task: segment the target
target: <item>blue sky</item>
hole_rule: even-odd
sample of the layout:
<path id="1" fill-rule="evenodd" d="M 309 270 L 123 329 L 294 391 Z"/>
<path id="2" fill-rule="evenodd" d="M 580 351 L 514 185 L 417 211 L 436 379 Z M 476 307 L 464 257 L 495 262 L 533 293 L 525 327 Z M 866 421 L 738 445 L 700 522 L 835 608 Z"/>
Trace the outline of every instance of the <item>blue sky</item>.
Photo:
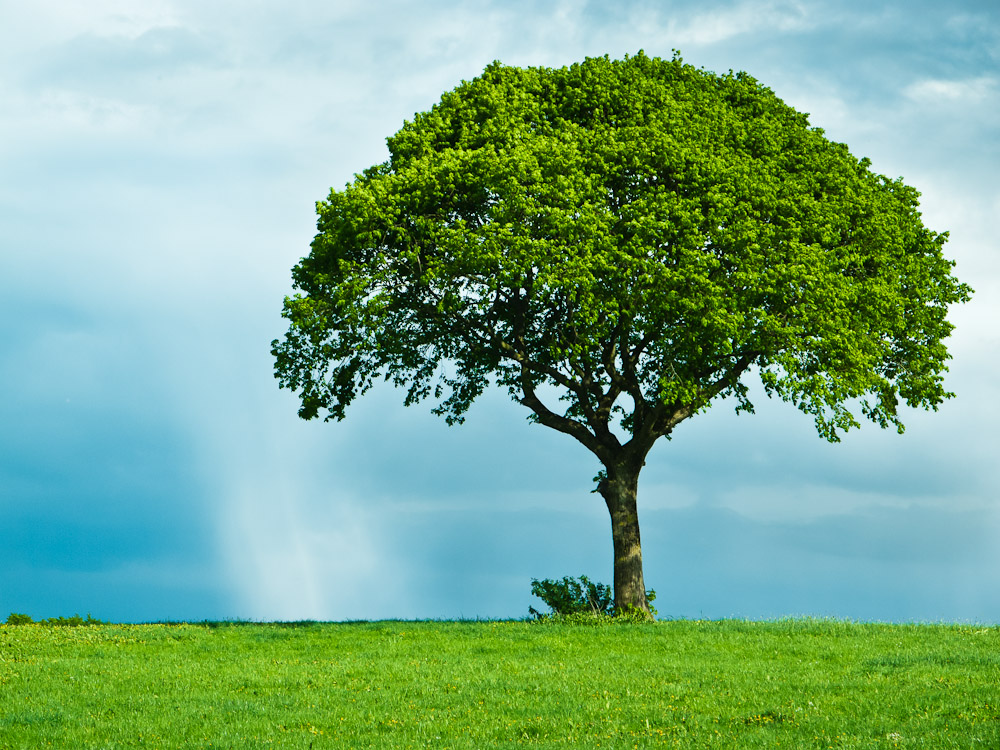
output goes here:
<path id="1" fill-rule="evenodd" d="M 341 424 L 302 423 L 293 396 L 276 388 L 268 344 L 285 330 L 279 313 L 291 274 L 315 231 L 314 202 L 386 156 L 385 141 L 403 122 L 497 58 L 507 64 L 562 66 L 592 55 L 672 54 L 714 71 L 747 70 L 881 172 L 919 188 L 926 225 L 952 234 L 946 251 L 977 295 L 955 311 L 948 386 L 959 395 L 935 413 L 908 413 L 905 436 L 866 426 L 833 446 L 816 437 L 811 421 L 784 403 L 760 402 L 756 415 L 735 416 L 726 402 L 686 423 L 652 452 L 639 486 L 645 572 L 662 616 L 701 617 L 813 615 L 875 620 L 1000 621 L 1000 405 L 997 365 L 1000 276 L 994 222 L 1000 211 L 1000 9 L 993 0 L 949 2 L 787 0 L 619 2 L 264 0 L 260 2 L 0 0 L 0 610 L 42 617 L 84 613 L 111 620 L 250 618 L 518 617 L 528 613 L 530 579 L 582 574 L 611 581 L 610 520 L 592 485 L 596 462 L 569 438 L 525 421 L 526 412 L 501 393 L 488 393 L 454 429 L 387 386 L 360 400 Z"/>

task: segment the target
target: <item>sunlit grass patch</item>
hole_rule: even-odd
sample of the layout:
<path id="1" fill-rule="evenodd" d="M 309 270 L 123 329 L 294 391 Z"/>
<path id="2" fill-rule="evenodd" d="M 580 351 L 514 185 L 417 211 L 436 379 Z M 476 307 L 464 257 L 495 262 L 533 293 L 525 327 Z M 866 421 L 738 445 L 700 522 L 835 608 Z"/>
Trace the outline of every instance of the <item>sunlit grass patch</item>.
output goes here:
<path id="1" fill-rule="evenodd" d="M 936 748 L 1000 747 L 1000 629 L 994 627 L 854 624 L 834 621 L 722 622 L 679 621 L 644 624 L 575 625 L 516 622 L 391 622 L 335 624 L 104 625 L 72 628 L 32 625 L 0 626 L 0 748 L 252 747 L 325 748 L 641 747 Z"/>

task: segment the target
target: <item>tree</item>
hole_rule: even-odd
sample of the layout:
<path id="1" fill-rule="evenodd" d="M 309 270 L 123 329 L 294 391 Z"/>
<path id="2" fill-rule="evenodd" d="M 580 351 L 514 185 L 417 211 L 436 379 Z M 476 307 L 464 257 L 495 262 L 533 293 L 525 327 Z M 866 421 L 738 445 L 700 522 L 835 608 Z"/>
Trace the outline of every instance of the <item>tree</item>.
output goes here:
<path id="1" fill-rule="evenodd" d="M 507 67 L 493 62 L 480 77 L 462 84 L 387 140 L 390 156 L 318 205 L 318 235 L 292 275 L 298 294 L 285 300 L 286 337 L 271 344 L 280 386 L 299 392 L 302 418 L 342 419 L 349 404 L 381 378 L 405 389 L 407 406 L 433 395 L 435 413 L 456 424 L 483 389 L 496 383 L 530 411 L 529 419 L 574 437 L 603 465 L 596 481 L 613 523 L 615 607 L 646 609 L 636 497 L 639 474 L 654 443 L 719 398 L 732 398 L 738 411 L 754 411 L 743 377 L 754 371 L 768 396 L 778 396 L 813 417 L 820 437 L 837 442 L 840 433 L 859 425 L 855 411 L 879 425 L 904 431 L 897 404 L 933 409 L 952 394 L 943 390 L 947 307 L 971 297 L 941 252 L 947 237 L 922 226 L 916 189 L 878 174 L 751 77 L 743 73 L 721 75 L 641 53 L 621 60 L 595 58 L 561 69 Z"/>

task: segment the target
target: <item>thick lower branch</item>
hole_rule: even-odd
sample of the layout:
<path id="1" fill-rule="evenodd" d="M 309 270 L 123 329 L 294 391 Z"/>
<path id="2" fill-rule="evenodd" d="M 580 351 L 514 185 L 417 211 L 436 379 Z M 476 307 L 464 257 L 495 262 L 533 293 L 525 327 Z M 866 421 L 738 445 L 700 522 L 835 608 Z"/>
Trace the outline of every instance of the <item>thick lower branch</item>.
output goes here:
<path id="1" fill-rule="evenodd" d="M 540 423 L 551 428 L 575 438 L 603 462 L 611 457 L 611 448 L 603 442 L 584 425 L 570 418 L 557 414 L 546 407 L 537 396 L 525 371 L 522 376 L 522 396 L 519 401 L 534 412 Z"/>

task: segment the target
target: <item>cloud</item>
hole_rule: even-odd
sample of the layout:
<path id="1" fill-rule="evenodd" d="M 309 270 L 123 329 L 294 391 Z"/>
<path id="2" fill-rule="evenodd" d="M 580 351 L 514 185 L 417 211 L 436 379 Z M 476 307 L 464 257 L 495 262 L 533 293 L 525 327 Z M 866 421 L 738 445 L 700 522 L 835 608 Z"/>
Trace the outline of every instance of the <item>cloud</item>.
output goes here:
<path id="1" fill-rule="evenodd" d="M 939 106 L 947 104 L 974 106 L 990 102 L 994 104 L 1000 103 L 1000 79 L 987 75 L 968 79 L 958 80 L 924 79 L 911 84 L 904 89 L 905 96 L 919 103 Z"/>
<path id="2" fill-rule="evenodd" d="M 741 2 L 713 8 L 693 15 L 681 21 L 667 23 L 666 30 L 681 45 L 707 46 L 726 42 L 736 37 L 770 35 L 808 30 L 816 24 L 811 18 L 806 5 L 799 2 L 784 2 L 769 0 L 764 2 Z"/>
<path id="3" fill-rule="evenodd" d="M 147 81 L 165 76 L 174 76 L 195 69 L 203 69 L 218 66 L 223 61 L 216 42 L 182 27 L 157 27 L 148 30 L 137 36 L 101 36 L 90 34 L 78 36 L 50 51 L 43 62 L 34 69 L 34 76 L 57 86 L 91 87 L 138 79 Z"/>
<path id="4" fill-rule="evenodd" d="M 178 3 L 168 0 L 148 0 L 140 4 L 124 0 L 94 0 L 83 5 L 55 0 L 39 0 L 28 4 L 14 4 L 4 8 L 6 50 L 21 51 L 25 49 L 63 41 L 82 35 L 138 37 L 154 28 L 178 25 Z"/>

